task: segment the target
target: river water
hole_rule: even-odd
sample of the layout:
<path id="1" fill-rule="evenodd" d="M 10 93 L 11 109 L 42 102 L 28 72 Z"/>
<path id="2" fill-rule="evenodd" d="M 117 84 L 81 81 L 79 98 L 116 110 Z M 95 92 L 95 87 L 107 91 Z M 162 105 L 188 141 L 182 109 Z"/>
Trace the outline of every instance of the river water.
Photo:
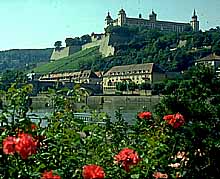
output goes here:
<path id="1" fill-rule="evenodd" d="M 95 111 L 98 112 L 105 112 L 111 119 L 111 121 L 116 121 L 116 111 L 120 110 L 120 112 L 127 123 L 128 121 L 129 125 L 134 123 L 136 119 L 137 113 L 143 111 L 149 111 L 153 112 L 155 108 L 155 105 L 159 102 L 161 98 L 160 96 L 140 97 L 130 97 L 132 96 L 126 97 L 118 97 L 112 96 L 114 97 L 105 97 L 104 102 L 100 104 L 99 102 L 94 102 L 94 100 L 92 100 L 88 103 L 89 109 L 85 111 L 87 113 L 85 114 L 92 113 Z M 51 114 L 53 110 L 50 108 L 39 108 L 33 110 L 33 113 L 38 115 L 41 117 L 47 116 L 51 115 Z M 94 97 L 95 99 L 97 101 L 97 97 Z M 46 123 L 42 124 L 46 126 Z M 78 106 L 85 105 L 83 104 L 82 104 Z"/>

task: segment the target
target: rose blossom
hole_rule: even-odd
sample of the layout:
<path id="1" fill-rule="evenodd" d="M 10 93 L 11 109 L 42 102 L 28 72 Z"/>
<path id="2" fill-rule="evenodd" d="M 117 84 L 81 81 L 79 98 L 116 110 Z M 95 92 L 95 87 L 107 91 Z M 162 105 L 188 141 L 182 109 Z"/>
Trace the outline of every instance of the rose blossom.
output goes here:
<path id="1" fill-rule="evenodd" d="M 82 174 L 84 179 L 103 179 L 105 177 L 105 173 L 102 167 L 95 165 L 85 165 L 83 168 L 83 172 Z"/>
<path id="2" fill-rule="evenodd" d="M 16 137 L 9 136 L 3 140 L 3 152 L 6 154 L 12 155 L 16 152 L 15 151 Z"/>
<path id="3" fill-rule="evenodd" d="M 114 158 L 116 162 L 117 163 L 122 164 L 122 165 L 126 172 L 129 172 L 130 170 L 130 166 L 138 164 L 138 163 L 140 160 L 140 159 L 137 152 L 136 153 L 133 149 L 125 148 L 121 150 L 118 155 L 117 154 Z"/>
<path id="4" fill-rule="evenodd" d="M 52 170 L 48 172 L 46 171 L 43 173 L 41 179 L 61 179 L 61 177 L 57 175 L 54 175 Z"/>
<path id="5" fill-rule="evenodd" d="M 16 152 L 20 155 L 22 159 L 27 159 L 28 157 L 29 156 L 36 153 L 37 143 L 33 138 L 32 135 L 23 133 L 21 134 L 19 134 L 18 142 L 16 143 L 15 148 Z"/>
<path id="6" fill-rule="evenodd" d="M 151 112 L 140 112 L 138 115 L 139 118 L 142 119 L 150 119 L 152 115 Z"/>
<path id="7" fill-rule="evenodd" d="M 185 121 L 183 115 L 182 115 L 179 113 L 172 115 L 167 115 L 163 117 L 164 120 L 168 122 L 168 125 L 169 123 L 172 127 L 173 125 L 173 128 L 178 128 L 183 125 Z"/>

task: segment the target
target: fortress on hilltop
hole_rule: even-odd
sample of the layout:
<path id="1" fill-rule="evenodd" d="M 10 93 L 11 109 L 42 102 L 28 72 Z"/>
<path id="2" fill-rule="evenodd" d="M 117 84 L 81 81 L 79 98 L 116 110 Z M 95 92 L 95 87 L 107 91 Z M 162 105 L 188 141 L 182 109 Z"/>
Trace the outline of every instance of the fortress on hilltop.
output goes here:
<path id="1" fill-rule="evenodd" d="M 167 21 L 163 21 L 157 20 L 157 14 L 152 10 L 151 14 L 149 15 L 149 19 L 144 19 L 140 13 L 138 18 L 131 18 L 126 16 L 126 14 L 125 10 L 121 9 L 118 14 L 118 18 L 114 20 L 112 18 L 109 12 L 108 13 L 106 18 L 105 19 L 105 27 L 114 26 L 136 26 L 143 27 L 147 29 L 157 29 L 163 31 L 173 32 L 180 33 L 188 29 L 192 28 L 192 30 L 196 32 L 199 31 L 199 23 L 198 18 L 196 14 L 196 11 L 194 10 L 192 18 L 190 22 L 188 23 L 173 22 Z M 105 30 L 105 33 L 99 33 L 101 34 L 92 33 L 90 36 L 92 41 L 83 45 L 74 45 L 63 47 L 57 50 L 56 47 L 54 50 L 51 56 L 51 61 L 57 60 L 71 55 L 72 54 L 78 51 L 98 46 L 99 48 L 99 52 L 103 55 L 101 56 L 106 57 L 111 56 L 115 54 L 115 43 L 120 44 L 122 44 L 131 40 L 130 37 L 122 36 L 120 34 L 112 33 L 107 33 Z"/>
<path id="2" fill-rule="evenodd" d="M 126 13 L 124 9 L 121 9 L 118 14 L 118 18 L 114 20 L 111 16 L 109 11 L 105 19 L 105 21 L 106 27 L 111 26 L 126 26 L 124 25 L 131 26 L 141 26 L 145 27 L 149 29 L 156 29 L 164 31 L 177 32 L 182 32 L 187 28 L 192 27 L 193 31 L 199 31 L 199 22 L 196 13 L 196 11 L 194 10 L 192 18 L 190 22 L 190 23 L 171 22 L 167 21 L 163 21 L 157 20 L 157 15 L 152 9 L 152 13 L 149 15 L 149 19 L 144 19 L 140 13 L 138 18 L 133 18 L 127 17 Z"/>

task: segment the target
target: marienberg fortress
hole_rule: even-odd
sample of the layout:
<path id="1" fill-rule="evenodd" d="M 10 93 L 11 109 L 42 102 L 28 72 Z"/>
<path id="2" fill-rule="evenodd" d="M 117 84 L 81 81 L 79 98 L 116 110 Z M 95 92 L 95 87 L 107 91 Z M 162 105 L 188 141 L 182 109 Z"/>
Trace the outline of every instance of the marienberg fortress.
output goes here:
<path id="1" fill-rule="evenodd" d="M 194 11 L 192 18 L 190 22 L 190 23 L 171 22 L 167 21 L 163 21 L 157 20 L 157 15 L 152 9 L 152 13 L 149 15 L 149 19 L 144 19 L 140 13 L 138 18 L 133 18 L 127 17 L 126 13 L 124 9 L 121 9 L 118 14 L 118 18 L 114 20 L 112 18 L 109 12 L 105 20 L 106 22 L 106 27 L 111 26 L 126 26 L 124 25 L 131 26 L 141 26 L 145 27 L 149 29 L 157 29 L 162 31 L 181 32 L 182 32 L 187 28 L 191 26 L 194 32 L 195 31 L 199 31 L 199 23 L 195 10 Z"/>
<path id="2" fill-rule="evenodd" d="M 130 26 L 143 27 L 147 29 L 155 29 L 163 31 L 180 33 L 186 30 L 191 28 L 195 32 L 199 31 L 199 23 L 197 15 L 195 9 L 194 11 L 190 22 L 188 23 L 165 21 L 157 20 L 157 14 L 152 10 L 151 14 L 149 15 L 149 19 L 144 19 L 140 13 L 138 18 L 133 18 L 127 17 L 126 13 L 124 9 L 121 9 L 118 14 L 118 17 L 115 19 L 112 18 L 109 12 L 108 13 L 105 19 L 105 28 L 112 26 Z M 61 58 L 66 57 L 78 51 L 83 50 L 97 46 L 98 48 L 99 46 L 99 51 L 102 55 L 103 57 L 107 57 L 115 54 L 115 48 L 114 46 L 115 42 L 118 43 L 123 43 L 129 40 L 129 39 L 125 37 L 119 36 L 116 34 L 111 34 L 104 32 L 106 33 L 98 34 L 92 33 L 91 36 L 91 42 L 83 45 L 81 46 L 69 46 L 58 50 L 54 49 L 53 54 L 52 52 L 51 60 L 57 60 Z"/>

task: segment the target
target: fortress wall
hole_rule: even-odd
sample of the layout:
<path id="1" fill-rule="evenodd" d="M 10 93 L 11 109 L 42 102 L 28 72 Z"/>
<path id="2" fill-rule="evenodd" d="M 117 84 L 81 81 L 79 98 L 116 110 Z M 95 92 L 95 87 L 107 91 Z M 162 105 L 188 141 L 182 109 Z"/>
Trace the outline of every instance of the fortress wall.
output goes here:
<path id="1" fill-rule="evenodd" d="M 110 46 L 109 47 L 109 42 L 110 36 L 108 35 L 104 36 L 103 36 L 101 40 L 94 41 L 90 43 L 86 44 L 82 46 L 82 50 L 83 50 L 97 46 L 100 46 L 99 51 L 102 55 L 104 57 L 111 56 L 109 55 L 114 55 L 114 47 Z"/>
<path id="2" fill-rule="evenodd" d="M 107 57 L 113 55 L 114 55 L 115 51 L 115 47 L 114 47 L 116 43 L 119 44 L 123 44 L 130 41 L 132 37 L 127 37 L 114 34 L 108 34 L 102 38 L 102 43 L 101 43 L 99 51 L 102 53 L 103 57 Z"/>
<path id="3" fill-rule="evenodd" d="M 111 34 L 110 37 L 109 41 L 109 45 L 110 45 L 114 46 L 116 42 L 118 44 L 123 44 L 130 41 L 133 37 L 123 36 L 122 36 L 115 34 Z"/>
<path id="4" fill-rule="evenodd" d="M 58 59 L 66 57 L 81 50 L 82 47 L 80 46 L 69 46 L 71 47 L 66 47 L 59 49 L 61 50 L 56 50 L 54 49 L 52 54 L 50 60 L 58 60 Z"/>
<path id="5" fill-rule="evenodd" d="M 102 40 L 98 40 L 90 43 L 88 43 L 82 46 L 82 50 L 83 50 L 97 46 L 100 46 L 102 42 Z"/>
<path id="6" fill-rule="evenodd" d="M 82 48 L 82 46 L 80 45 L 76 45 L 78 46 L 70 46 L 69 51 L 69 55 L 73 54 L 81 50 Z"/>
<path id="7" fill-rule="evenodd" d="M 88 43 L 82 46 L 77 46 L 65 47 L 59 50 L 56 50 L 54 49 L 50 59 L 53 60 L 58 60 L 58 59 L 66 57 L 78 51 L 83 50 L 94 47 L 99 46 L 100 46 L 99 51 L 102 55 L 104 57 L 106 57 L 114 55 L 115 51 L 114 44 L 115 46 L 115 43 L 119 44 L 127 42 L 132 38 L 130 37 L 125 37 L 114 34 L 106 34 L 108 35 L 103 35 L 101 40 L 97 40 L 90 43 Z"/>
<path id="8" fill-rule="evenodd" d="M 102 38 L 102 43 L 101 43 L 99 51 L 101 52 L 103 57 L 106 57 L 114 55 L 115 49 L 113 46 L 109 45 L 110 37 L 111 39 L 110 35 L 107 35 Z"/>
<path id="9" fill-rule="evenodd" d="M 69 56 L 69 47 L 65 47 L 59 50 L 56 50 L 54 49 L 52 54 L 50 60 L 57 60 L 61 58 L 63 58 Z"/>

